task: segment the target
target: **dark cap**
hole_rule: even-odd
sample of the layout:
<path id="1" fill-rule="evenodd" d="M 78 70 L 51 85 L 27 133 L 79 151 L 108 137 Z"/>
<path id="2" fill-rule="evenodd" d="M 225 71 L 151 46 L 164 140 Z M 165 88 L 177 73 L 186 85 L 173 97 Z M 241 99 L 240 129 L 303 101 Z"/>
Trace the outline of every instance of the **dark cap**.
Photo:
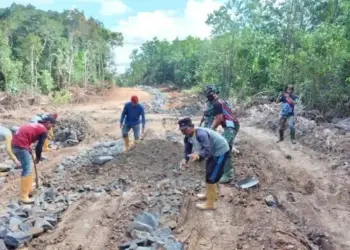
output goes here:
<path id="1" fill-rule="evenodd" d="M 184 118 L 178 121 L 179 128 L 181 129 L 185 129 L 189 127 L 189 126 L 193 126 L 193 124 L 191 118 L 187 117 L 185 118 Z"/>

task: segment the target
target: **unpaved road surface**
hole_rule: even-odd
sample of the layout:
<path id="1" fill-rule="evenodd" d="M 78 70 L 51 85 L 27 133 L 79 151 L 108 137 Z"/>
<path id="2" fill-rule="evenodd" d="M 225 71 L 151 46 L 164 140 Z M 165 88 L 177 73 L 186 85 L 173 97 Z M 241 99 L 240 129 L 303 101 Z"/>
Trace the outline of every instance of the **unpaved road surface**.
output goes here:
<path id="1" fill-rule="evenodd" d="M 121 242 L 129 240 L 126 232 L 130 222 L 140 211 L 157 211 L 162 215 L 161 225 L 172 227 L 174 237 L 184 243 L 185 249 L 197 250 L 256 249 L 320 249 L 325 250 L 336 249 L 343 250 L 350 249 L 350 189 L 349 176 L 341 172 L 333 171 L 328 161 L 319 161 L 320 157 L 317 153 L 299 144 L 293 146 L 287 141 L 276 145 L 276 136 L 263 130 L 247 126 L 243 119 L 236 145 L 240 152 L 233 157 L 238 180 L 248 176 L 257 176 L 260 182 L 258 187 L 247 190 L 239 190 L 231 185 L 220 185 L 220 193 L 216 211 L 198 211 L 195 207 L 195 195 L 203 186 L 204 167 L 199 164 L 192 164 L 186 171 L 178 171 L 177 166 L 182 156 L 183 147 L 181 134 L 177 130 L 176 119 L 169 110 L 169 114 L 149 114 L 145 140 L 128 152 L 122 153 L 115 159 L 102 166 L 95 166 L 66 171 L 63 187 L 72 190 L 83 185 L 98 187 L 114 181 L 120 181 L 121 191 L 104 194 L 93 192 L 87 192 L 78 200 L 70 205 L 55 229 L 31 241 L 26 247 L 30 249 L 54 249 L 61 250 L 82 249 L 86 250 L 109 249 L 117 249 Z M 56 175 L 55 168 L 66 157 L 72 155 L 98 141 L 104 141 L 121 137 L 117 123 L 123 103 L 133 94 L 138 94 L 142 101 L 151 99 L 150 95 L 140 90 L 119 88 L 110 91 L 108 95 L 87 104 L 59 108 L 61 117 L 65 117 L 83 114 L 92 129 L 93 137 L 89 137 L 77 146 L 60 149 L 48 154 L 49 160 L 40 164 L 40 171 L 42 179 L 49 180 Z M 2 188 L 1 203 L 5 204 L 12 197 L 16 197 L 18 176 L 11 176 Z M 168 91 L 171 105 L 166 105 L 170 109 L 178 105 L 183 105 L 185 96 L 175 91 Z M 279 204 L 276 208 L 267 206 L 264 199 L 269 195 L 273 195 Z M 15 116 L 27 119 L 28 110 L 23 110 Z M 14 120 L 14 116 L 6 119 L 10 121 Z"/>

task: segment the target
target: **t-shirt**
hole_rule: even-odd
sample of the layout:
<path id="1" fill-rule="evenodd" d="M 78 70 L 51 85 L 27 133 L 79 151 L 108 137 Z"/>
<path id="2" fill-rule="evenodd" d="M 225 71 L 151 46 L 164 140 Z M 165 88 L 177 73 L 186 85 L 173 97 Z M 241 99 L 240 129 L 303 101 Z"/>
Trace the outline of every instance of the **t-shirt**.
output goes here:
<path id="1" fill-rule="evenodd" d="M 17 131 L 13 136 L 12 143 L 13 146 L 15 146 L 29 150 L 32 143 L 38 141 L 41 135 L 46 134 L 47 137 L 47 131 L 46 127 L 42 124 L 38 123 L 30 123 L 20 127 Z"/>
<path id="2" fill-rule="evenodd" d="M 221 125 L 222 125 L 223 128 L 228 127 L 234 127 L 235 125 L 239 125 L 239 121 L 238 120 L 233 113 L 231 108 L 227 105 L 225 101 L 219 98 L 217 98 L 217 99 L 213 101 L 213 105 L 214 113 L 215 117 L 217 115 L 223 114 L 224 118 L 224 120 Z M 233 123 L 232 125 L 230 124 Z"/>
<path id="3" fill-rule="evenodd" d="M 47 113 L 43 114 L 39 114 L 33 117 L 30 121 L 32 123 L 37 123 L 47 116 L 51 115 L 49 114 L 51 113 Z"/>

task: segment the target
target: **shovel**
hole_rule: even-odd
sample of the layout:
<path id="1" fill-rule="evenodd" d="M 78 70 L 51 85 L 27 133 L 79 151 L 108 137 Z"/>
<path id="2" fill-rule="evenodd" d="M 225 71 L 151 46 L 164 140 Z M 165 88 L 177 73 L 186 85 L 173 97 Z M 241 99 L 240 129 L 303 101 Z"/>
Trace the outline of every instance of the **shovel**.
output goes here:
<path id="1" fill-rule="evenodd" d="M 35 172 L 35 176 L 36 188 L 39 189 L 39 184 L 38 175 L 37 168 L 33 153 L 31 153 L 32 159 L 34 166 Z"/>

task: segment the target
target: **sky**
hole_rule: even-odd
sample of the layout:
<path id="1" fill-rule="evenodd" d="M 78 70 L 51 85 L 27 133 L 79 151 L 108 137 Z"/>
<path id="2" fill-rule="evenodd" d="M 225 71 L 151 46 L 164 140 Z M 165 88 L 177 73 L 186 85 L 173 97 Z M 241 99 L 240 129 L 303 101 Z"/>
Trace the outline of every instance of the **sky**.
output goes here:
<path id="1" fill-rule="evenodd" d="M 0 7 L 8 7 L 14 2 L 18 4 L 31 4 L 40 9 L 62 11 L 66 9 L 78 9 L 84 11 L 85 15 L 99 20 L 110 30 L 121 32 L 124 37 L 124 46 L 120 48 L 116 48 L 114 52 L 118 72 L 123 73 L 129 65 L 130 61 L 129 57 L 132 51 L 138 48 L 144 42 L 151 39 L 156 36 L 161 39 L 173 40 L 177 37 L 182 39 L 190 35 L 202 38 L 210 37 L 211 29 L 205 23 L 208 14 L 219 8 L 224 0 L 0 0 Z"/>

